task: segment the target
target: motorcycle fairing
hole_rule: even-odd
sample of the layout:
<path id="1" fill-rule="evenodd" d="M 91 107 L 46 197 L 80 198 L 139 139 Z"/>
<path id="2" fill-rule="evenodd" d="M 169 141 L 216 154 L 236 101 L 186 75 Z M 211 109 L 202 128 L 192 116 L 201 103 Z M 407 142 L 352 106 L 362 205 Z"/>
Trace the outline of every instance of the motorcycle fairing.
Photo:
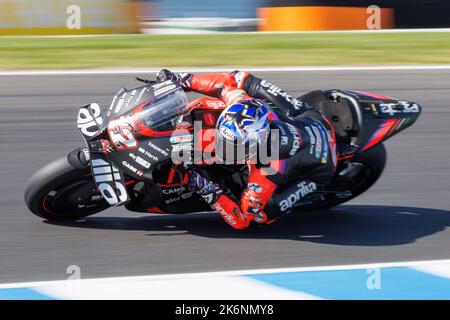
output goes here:
<path id="1" fill-rule="evenodd" d="M 350 148 L 347 154 L 341 152 L 341 158 L 359 152 L 365 151 L 382 142 L 410 126 L 417 120 L 421 113 L 421 108 L 417 103 L 396 99 L 381 95 L 366 92 L 347 90 L 328 90 L 326 94 L 338 100 L 343 100 L 352 107 L 353 118 L 357 124 L 355 133 L 351 138 L 349 144 Z M 334 119 L 329 119 L 332 123 Z"/>
<path id="2" fill-rule="evenodd" d="M 98 149 L 98 144 L 96 139 L 101 133 L 100 127 L 103 123 L 100 107 L 97 103 L 94 103 L 81 107 L 78 112 L 77 125 L 89 151 L 90 159 L 91 172 L 96 185 L 104 199 L 112 206 L 117 206 L 127 202 L 129 198 L 126 190 L 124 177 L 122 172 L 113 164 L 107 161 L 103 155 Z"/>
<path id="3" fill-rule="evenodd" d="M 91 153 L 91 170 L 96 184 L 100 192 L 106 201 L 112 206 L 117 206 L 126 203 L 128 200 L 128 195 L 123 174 L 115 165 L 105 160 L 105 159 L 100 153 Z"/>
<path id="4" fill-rule="evenodd" d="M 113 147 L 109 153 L 103 148 L 103 153 L 106 160 L 114 164 L 132 178 L 150 183 L 153 183 L 153 170 L 162 163 L 171 159 L 173 149 L 178 145 L 174 140 L 177 135 L 191 134 L 185 130 L 180 130 L 175 124 L 178 120 L 182 120 L 183 102 L 187 103 L 187 98 L 179 84 L 171 81 L 160 82 L 130 90 L 121 89 L 114 99 L 106 113 L 101 132 L 98 137 L 101 142 L 106 142 Z M 102 149 L 100 144 L 98 150 Z"/>
<path id="5" fill-rule="evenodd" d="M 390 136 L 391 136 L 396 127 L 403 120 L 395 119 L 386 119 L 388 120 L 384 120 L 369 140 L 362 148 L 361 151 L 365 151 L 371 148 Z"/>

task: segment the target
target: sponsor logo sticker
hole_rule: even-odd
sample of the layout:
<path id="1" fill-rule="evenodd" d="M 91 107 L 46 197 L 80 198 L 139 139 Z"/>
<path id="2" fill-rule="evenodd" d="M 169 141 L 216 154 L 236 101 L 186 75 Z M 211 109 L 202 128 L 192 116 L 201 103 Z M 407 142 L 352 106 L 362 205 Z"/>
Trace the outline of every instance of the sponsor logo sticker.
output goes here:
<path id="1" fill-rule="evenodd" d="M 166 156 L 166 158 L 169 154 L 167 150 L 164 150 L 158 146 L 149 141 L 148 144 L 149 148 L 150 147 L 164 156 Z"/>
<path id="2" fill-rule="evenodd" d="M 177 86 L 174 84 L 164 87 L 161 88 L 154 91 L 155 96 L 161 95 L 170 91 L 176 88 Z"/>
<path id="3" fill-rule="evenodd" d="M 319 130 L 314 126 L 312 126 L 313 131 L 315 136 L 316 136 L 315 155 L 315 156 L 318 160 L 319 159 L 321 158 L 322 150 L 322 139 Z"/>
<path id="4" fill-rule="evenodd" d="M 192 135 L 181 135 L 177 136 L 171 136 L 170 139 L 170 143 L 174 144 L 177 143 L 189 142 L 192 141 L 193 138 Z"/>
<path id="5" fill-rule="evenodd" d="M 232 131 L 232 130 L 226 127 L 223 126 L 219 128 L 219 132 L 228 140 L 236 140 L 236 136 Z"/>
<path id="6" fill-rule="evenodd" d="M 290 209 L 299 201 L 317 190 L 317 185 L 313 182 L 306 182 L 304 181 L 297 184 L 298 189 L 293 193 L 289 195 L 286 199 L 282 200 L 279 204 L 281 211 L 284 212 Z"/>

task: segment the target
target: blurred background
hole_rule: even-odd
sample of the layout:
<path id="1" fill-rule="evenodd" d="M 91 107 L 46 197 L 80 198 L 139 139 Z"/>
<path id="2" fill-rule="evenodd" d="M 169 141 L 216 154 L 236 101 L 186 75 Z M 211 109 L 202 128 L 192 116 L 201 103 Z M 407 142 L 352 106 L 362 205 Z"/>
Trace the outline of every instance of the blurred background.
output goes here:
<path id="1" fill-rule="evenodd" d="M 221 1 L 199 0 L 66 0 L 0 0 L 0 34 L 6 35 L 31 34 L 35 35 L 60 34 L 137 33 L 202 33 L 214 31 L 292 31 L 368 29 L 368 17 L 374 14 L 370 6 L 377 6 L 381 9 L 380 24 L 375 29 L 398 28 L 433 28 L 450 26 L 450 2 L 443 0 L 292 0 L 231 0 Z M 81 25 L 74 28 L 67 27 L 70 20 L 75 21 L 78 7 Z"/>

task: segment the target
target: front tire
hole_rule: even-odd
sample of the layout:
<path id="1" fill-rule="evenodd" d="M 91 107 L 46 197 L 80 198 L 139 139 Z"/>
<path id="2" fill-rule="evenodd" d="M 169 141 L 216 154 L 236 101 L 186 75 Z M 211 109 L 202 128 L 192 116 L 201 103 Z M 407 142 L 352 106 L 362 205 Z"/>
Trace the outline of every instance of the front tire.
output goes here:
<path id="1" fill-rule="evenodd" d="M 80 163 L 74 163 L 72 155 L 81 152 L 81 149 L 76 149 L 68 156 L 62 157 L 48 164 L 35 173 L 30 179 L 26 185 L 24 197 L 27 206 L 31 212 L 40 217 L 49 220 L 74 220 L 100 212 L 108 208 L 108 204 L 97 190 L 88 165 Z"/>

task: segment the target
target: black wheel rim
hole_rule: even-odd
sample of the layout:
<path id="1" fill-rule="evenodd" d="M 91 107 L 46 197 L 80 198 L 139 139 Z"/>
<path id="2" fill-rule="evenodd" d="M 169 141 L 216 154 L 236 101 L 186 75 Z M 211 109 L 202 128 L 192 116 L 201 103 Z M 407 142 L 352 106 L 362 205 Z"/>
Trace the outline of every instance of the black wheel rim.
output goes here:
<path id="1" fill-rule="evenodd" d="M 344 201 L 353 198 L 361 192 L 358 191 L 362 190 L 363 185 L 369 180 L 372 174 L 372 170 L 369 166 L 362 164 L 358 164 L 362 166 L 356 177 L 349 178 L 343 177 L 335 182 L 331 188 L 337 192 L 329 193 L 325 194 L 324 197 L 327 201 L 337 201 L 335 200 Z M 344 195 L 344 192 L 348 192 L 348 196 L 338 196 L 340 190 Z"/>
<path id="2" fill-rule="evenodd" d="M 49 213 L 60 216 L 85 216 L 104 210 L 109 206 L 98 191 L 94 183 L 91 178 L 85 177 L 73 181 L 55 190 L 50 191 L 43 200 L 43 208 Z"/>

